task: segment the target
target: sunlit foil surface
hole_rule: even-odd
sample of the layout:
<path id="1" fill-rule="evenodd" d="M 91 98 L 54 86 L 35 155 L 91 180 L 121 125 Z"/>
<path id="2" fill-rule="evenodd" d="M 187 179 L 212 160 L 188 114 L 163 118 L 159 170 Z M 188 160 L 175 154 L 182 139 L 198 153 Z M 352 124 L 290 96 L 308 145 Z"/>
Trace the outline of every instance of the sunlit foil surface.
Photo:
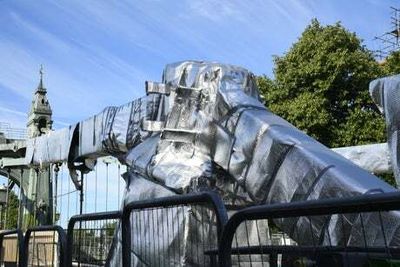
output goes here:
<path id="1" fill-rule="evenodd" d="M 124 198 L 124 203 L 134 200 L 140 200 L 206 190 L 218 191 L 231 211 L 249 205 L 289 202 L 361 195 L 365 194 L 396 191 L 391 186 L 332 151 L 268 110 L 261 102 L 254 75 L 242 67 L 210 62 L 186 61 L 167 65 L 160 83 L 147 82 L 147 95 L 120 107 L 109 107 L 99 114 L 68 128 L 29 141 L 26 159 L 29 164 L 37 164 L 69 160 L 72 177 L 77 177 L 74 167 L 78 163 L 90 166 L 90 160 L 105 155 L 114 155 L 131 168 L 124 176 L 127 183 Z M 364 246 L 360 216 L 347 214 L 339 220 L 337 216 L 311 217 L 311 226 L 307 218 L 275 220 L 276 225 L 298 243 L 312 245 L 317 239 L 318 245 L 355 245 Z M 209 232 L 199 234 L 191 222 L 197 210 L 188 208 L 183 211 L 179 209 L 170 212 L 178 219 L 175 223 L 186 230 L 172 236 L 158 235 L 164 249 L 172 248 L 178 239 L 183 254 L 162 265 L 196 265 L 196 257 L 189 253 L 187 248 L 200 242 L 205 236 L 216 235 L 214 228 L 209 228 Z M 377 214 L 365 214 L 362 219 L 367 236 L 368 246 L 384 245 Z M 400 223 L 398 211 L 383 214 L 388 244 L 400 244 L 398 231 Z M 145 251 L 153 256 L 144 264 L 157 265 L 163 255 L 147 245 L 135 242 L 132 256 L 135 265 L 142 266 L 140 251 Z M 110 265 L 121 266 L 121 234 L 118 229 L 116 237 L 119 241 L 115 243 L 110 258 Z M 134 234 L 146 236 L 156 230 L 148 225 Z M 247 229 L 251 239 L 258 238 L 253 229 Z M 197 234 L 197 239 L 189 238 L 189 233 Z M 157 221 L 164 222 L 161 214 Z M 265 223 L 258 228 L 267 229 Z M 344 238 L 343 231 L 349 235 Z"/>
<path id="2" fill-rule="evenodd" d="M 400 75 L 396 75 L 375 80 L 370 83 L 370 93 L 374 101 L 382 113 L 384 114 L 387 128 L 387 135 L 389 148 L 393 170 L 396 180 L 397 186 L 399 189 L 400 183 L 400 135 Z"/>

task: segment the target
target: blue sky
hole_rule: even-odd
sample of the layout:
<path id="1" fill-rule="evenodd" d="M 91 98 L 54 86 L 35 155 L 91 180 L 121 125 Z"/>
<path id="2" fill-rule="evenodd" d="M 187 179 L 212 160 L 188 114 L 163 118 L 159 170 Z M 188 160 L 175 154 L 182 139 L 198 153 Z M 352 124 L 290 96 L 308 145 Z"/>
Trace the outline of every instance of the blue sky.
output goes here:
<path id="1" fill-rule="evenodd" d="M 188 59 L 214 60 L 243 66 L 258 74 L 272 75 L 272 56 L 284 53 L 299 36 L 311 19 L 315 17 L 325 24 L 341 21 L 344 26 L 357 33 L 371 50 L 377 48 L 372 40 L 374 36 L 384 32 L 389 24 L 390 6 L 399 6 L 399 1 L 366 0 L 362 1 L 334 0 L 316 1 L 276 0 L 254 1 L 214 1 L 210 0 L 190 1 L 90 1 L 40 1 L 0 0 L 0 121 L 10 122 L 14 127 L 23 127 L 26 122 L 26 116 L 34 90 L 38 82 L 38 72 L 40 64 L 45 64 L 45 82 L 53 110 L 56 129 L 99 113 L 107 105 L 120 105 L 144 94 L 144 80 L 160 80 L 163 67 L 167 63 Z"/>

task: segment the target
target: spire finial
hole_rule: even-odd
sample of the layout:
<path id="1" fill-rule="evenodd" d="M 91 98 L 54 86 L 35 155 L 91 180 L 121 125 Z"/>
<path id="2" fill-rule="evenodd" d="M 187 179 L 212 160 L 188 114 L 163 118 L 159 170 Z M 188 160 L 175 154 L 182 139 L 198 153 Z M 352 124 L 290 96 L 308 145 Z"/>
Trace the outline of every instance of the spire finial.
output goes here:
<path id="1" fill-rule="evenodd" d="M 43 73 L 44 75 L 43 66 L 41 63 L 39 72 L 40 76 L 40 80 L 38 88 L 38 90 L 44 90 L 43 83 Z"/>
<path id="2" fill-rule="evenodd" d="M 43 66 L 41 63 L 40 68 L 40 72 L 39 70 L 40 76 L 41 81 L 43 77 L 43 72 L 44 74 L 43 70 Z"/>

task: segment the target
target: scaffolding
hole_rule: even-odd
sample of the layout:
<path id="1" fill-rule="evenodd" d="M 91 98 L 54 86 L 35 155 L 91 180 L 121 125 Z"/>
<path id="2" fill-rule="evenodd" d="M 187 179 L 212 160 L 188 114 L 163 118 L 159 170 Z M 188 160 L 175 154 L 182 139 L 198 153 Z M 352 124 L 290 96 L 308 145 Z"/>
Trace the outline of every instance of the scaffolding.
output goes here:
<path id="1" fill-rule="evenodd" d="M 379 42 L 380 49 L 374 51 L 376 56 L 381 59 L 385 58 L 393 52 L 400 50 L 400 9 L 394 7 L 390 7 L 391 11 L 390 22 L 390 28 L 386 32 L 381 35 L 374 38 L 374 40 Z"/>

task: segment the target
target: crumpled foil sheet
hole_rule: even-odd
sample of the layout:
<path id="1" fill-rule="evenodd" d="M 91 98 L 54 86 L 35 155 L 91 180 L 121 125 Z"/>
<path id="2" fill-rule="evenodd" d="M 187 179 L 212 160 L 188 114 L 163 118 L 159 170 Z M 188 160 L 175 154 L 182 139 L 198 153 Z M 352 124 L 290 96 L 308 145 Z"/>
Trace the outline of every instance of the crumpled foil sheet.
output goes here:
<path id="1" fill-rule="evenodd" d="M 400 75 L 392 76 L 374 80 L 370 84 L 369 90 L 372 98 L 378 107 L 380 111 L 384 114 L 387 128 L 387 136 L 393 169 L 398 189 L 400 185 L 400 143 L 399 145 L 400 127 Z"/>
<path id="2" fill-rule="evenodd" d="M 389 148 L 387 143 L 380 143 L 376 144 L 361 145 L 346 147 L 332 148 L 331 150 L 339 154 L 354 163 L 358 166 L 366 170 L 371 173 L 375 174 L 379 174 L 392 173 L 393 171 L 391 164 L 391 157 L 389 152 Z"/>
<path id="3" fill-rule="evenodd" d="M 29 161 L 34 164 L 42 159 L 60 159 L 68 153 L 68 161 L 81 161 L 86 158 L 94 158 L 107 154 L 114 155 L 130 168 L 125 177 L 127 184 L 124 201 L 139 200 L 203 190 L 213 190 L 219 192 L 228 207 L 237 208 L 252 205 L 354 196 L 364 194 L 395 191 L 396 189 L 332 151 L 268 110 L 260 101 L 254 75 L 245 68 L 212 62 L 186 61 L 166 65 L 161 83 L 146 82 L 147 96 L 117 108 L 111 107 L 75 127 L 72 138 L 64 138 L 71 143 L 69 151 L 61 156 L 51 155 L 30 155 Z M 320 245 L 329 244 L 363 245 L 361 235 L 360 218 L 355 215 L 346 215 L 344 221 L 335 216 L 311 217 L 311 227 L 305 218 L 276 220 L 276 224 L 300 244 L 313 244 L 316 236 Z M 363 219 L 369 245 L 383 245 L 377 215 L 371 214 Z M 382 213 L 383 221 L 390 222 L 386 237 L 390 244 L 398 244 L 399 214 L 395 212 Z M 121 245 L 119 241 L 112 253 L 110 265 L 119 267 Z M 196 264 L 196 260 L 183 254 L 178 264 L 190 266 Z M 189 232 L 196 231 L 190 224 L 190 212 L 182 223 Z M 142 264 L 136 250 L 132 256 L 137 267 Z M 343 230 L 350 234 L 348 238 L 343 238 Z M 185 241 L 182 246 L 188 245 L 190 240 Z M 45 149 L 34 149 L 34 151 L 45 151 Z M 183 236 L 173 238 L 185 240 Z M 170 262 L 171 267 L 178 262 Z M 34 141 L 28 144 L 41 143 Z"/>

